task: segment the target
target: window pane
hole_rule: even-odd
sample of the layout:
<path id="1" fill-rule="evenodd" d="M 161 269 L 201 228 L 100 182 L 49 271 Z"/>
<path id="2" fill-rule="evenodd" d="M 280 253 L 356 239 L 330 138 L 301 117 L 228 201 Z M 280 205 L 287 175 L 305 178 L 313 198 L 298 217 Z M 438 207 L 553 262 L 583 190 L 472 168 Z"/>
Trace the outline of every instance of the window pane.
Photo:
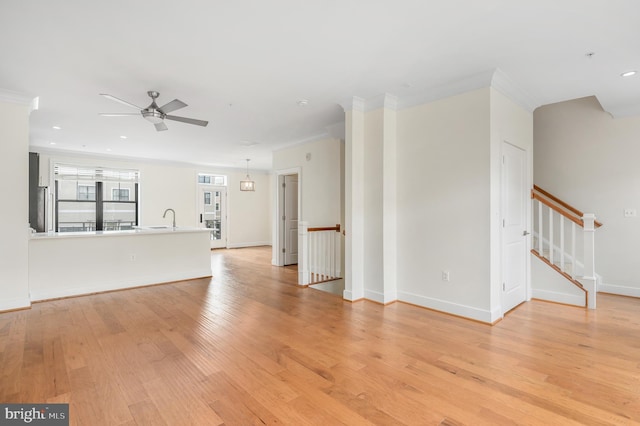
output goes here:
<path id="1" fill-rule="evenodd" d="M 60 201 L 58 204 L 58 232 L 65 232 L 94 231 L 95 227 L 96 207 L 95 203 L 83 202 L 72 202 Z"/>
<path id="2" fill-rule="evenodd" d="M 107 231 L 110 230 L 121 230 L 132 229 L 135 224 L 135 204 L 126 204 L 110 202 L 105 202 L 103 205 L 103 230 Z"/>
<path id="3" fill-rule="evenodd" d="M 118 182 L 108 181 L 103 183 L 103 197 L 104 201 L 135 201 L 135 183 L 127 182 Z"/>

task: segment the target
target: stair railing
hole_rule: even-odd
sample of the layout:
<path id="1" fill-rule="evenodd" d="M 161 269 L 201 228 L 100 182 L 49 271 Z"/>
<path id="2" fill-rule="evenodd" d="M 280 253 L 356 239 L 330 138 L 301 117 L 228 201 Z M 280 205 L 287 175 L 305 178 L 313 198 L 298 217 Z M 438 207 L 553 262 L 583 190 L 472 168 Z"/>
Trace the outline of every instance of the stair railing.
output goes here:
<path id="1" fill-rule="evenodd" d="M 340 234 L 341 226 L 338 224 L 332 227 L 309 227 L 307 222 L 300 222 L 298 227 L 300 240 L 299 248 L 298 281 L 299 285 L 309 285 L 334 280 L 341 278 L 341 241 Z"/>
<path id="2" fill-rule="evenodd" d="M 595 215 L 583 212 L 573 207 L 539 187 L 534 185 L 531 195 L 534 212 L 534 243 L 531 252 L 585 292 L 586 304 L 590 309 L 596 309 L 596 301 L 595 244 L 595 229 L 603 225 L 595 219 Z M 581 270 L 578 270 L 578 248 L 581 248 Z"/>

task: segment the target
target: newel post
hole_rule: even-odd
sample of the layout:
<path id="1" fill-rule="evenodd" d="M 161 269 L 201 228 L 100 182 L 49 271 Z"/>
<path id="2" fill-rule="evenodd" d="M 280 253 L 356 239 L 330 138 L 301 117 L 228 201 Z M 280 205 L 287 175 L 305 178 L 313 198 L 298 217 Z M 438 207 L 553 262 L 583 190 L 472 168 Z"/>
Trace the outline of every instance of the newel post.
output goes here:
<path id="1" fill-rule="evenodd" d="M 308 285 L 310 281 L 309 266 L 309 246 L 308 241 L 309 237 L 308 228 L 308 222 L 301 221 L 298 225 L 299 244 L 298 245 L 298 285 Z"/>
<path id="2" fill-rule="evenodd" d="M 584 214 L 583 218 L 584 242 L 584 272 L 582 280 L 588 292 L 588 296 L 587 304 L 589 309 L 596 309 L 596 295 L 597 291 L 596 286 L 595 261 L 595 215 L 591 214 Z"/>

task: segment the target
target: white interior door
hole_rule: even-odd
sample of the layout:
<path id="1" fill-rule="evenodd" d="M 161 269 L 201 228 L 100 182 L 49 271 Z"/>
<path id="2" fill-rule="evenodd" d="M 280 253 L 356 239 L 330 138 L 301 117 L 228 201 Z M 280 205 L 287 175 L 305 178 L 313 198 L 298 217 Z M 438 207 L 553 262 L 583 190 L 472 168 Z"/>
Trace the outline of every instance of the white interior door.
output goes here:
<path id="1" fill-rule="evenodd" d="M 504 314 L 526 300 L 527 290 L 526 270 L 527 248 L 526 216 L 527 196 L 527 155 L 525 151 L 504 141 L 503 146 L 502 185 L 502 232 L 502 276 L 503 280 L 502 291 L 502 304 Z"/>
<path id="2" fill-rule="evenodd" d="M 200 185 L 198 194 L 199 200 L 198 204 L 199 212 L 198 223 L 199 227 L 211 229 L 210 236 L 211 248 L 221 248 L 226 247 L 226 187 L 214 186 L 204 186 Z"/>
<path id="3" fill-rule="evenodd" d="M 282 228 L 284 233 L 283 237 L 284 265 L 298 264 L 298 174 L 292 175 L 285 175 L 282 189 L 283 191 L 283 211 L 284 213 L 282 218 L 283 224 Z"/>

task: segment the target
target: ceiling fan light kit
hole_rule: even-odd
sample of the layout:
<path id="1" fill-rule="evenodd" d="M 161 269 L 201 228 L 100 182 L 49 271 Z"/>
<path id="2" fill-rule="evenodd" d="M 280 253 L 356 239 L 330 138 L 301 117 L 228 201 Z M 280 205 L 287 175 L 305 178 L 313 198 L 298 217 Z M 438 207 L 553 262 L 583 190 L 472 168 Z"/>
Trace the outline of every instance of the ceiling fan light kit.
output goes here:
<path id="1" fill-rule="evenodd" d="M 152 98 L 151 104 L 147 108 L 142 108 L 129 102 L 108 94 L 99 94 L 106 98 L 123 104 L 138 110 L 142 117 L 154 125 L 157 131 L 166 131 L 168 128 L 164 122 L 165 119 L 206 127 L 208 125 L 208 121 L 170 115 L 168 113 L 187 106 L 187 104 L 177 99 L 174 100 L 160 107 L 155 103 L 160 94 L 156 91 L 147 91 L 148 96 Z M 101 113 L 102 116 L 126 116 L 137 115 L 136 113 Z"/>

